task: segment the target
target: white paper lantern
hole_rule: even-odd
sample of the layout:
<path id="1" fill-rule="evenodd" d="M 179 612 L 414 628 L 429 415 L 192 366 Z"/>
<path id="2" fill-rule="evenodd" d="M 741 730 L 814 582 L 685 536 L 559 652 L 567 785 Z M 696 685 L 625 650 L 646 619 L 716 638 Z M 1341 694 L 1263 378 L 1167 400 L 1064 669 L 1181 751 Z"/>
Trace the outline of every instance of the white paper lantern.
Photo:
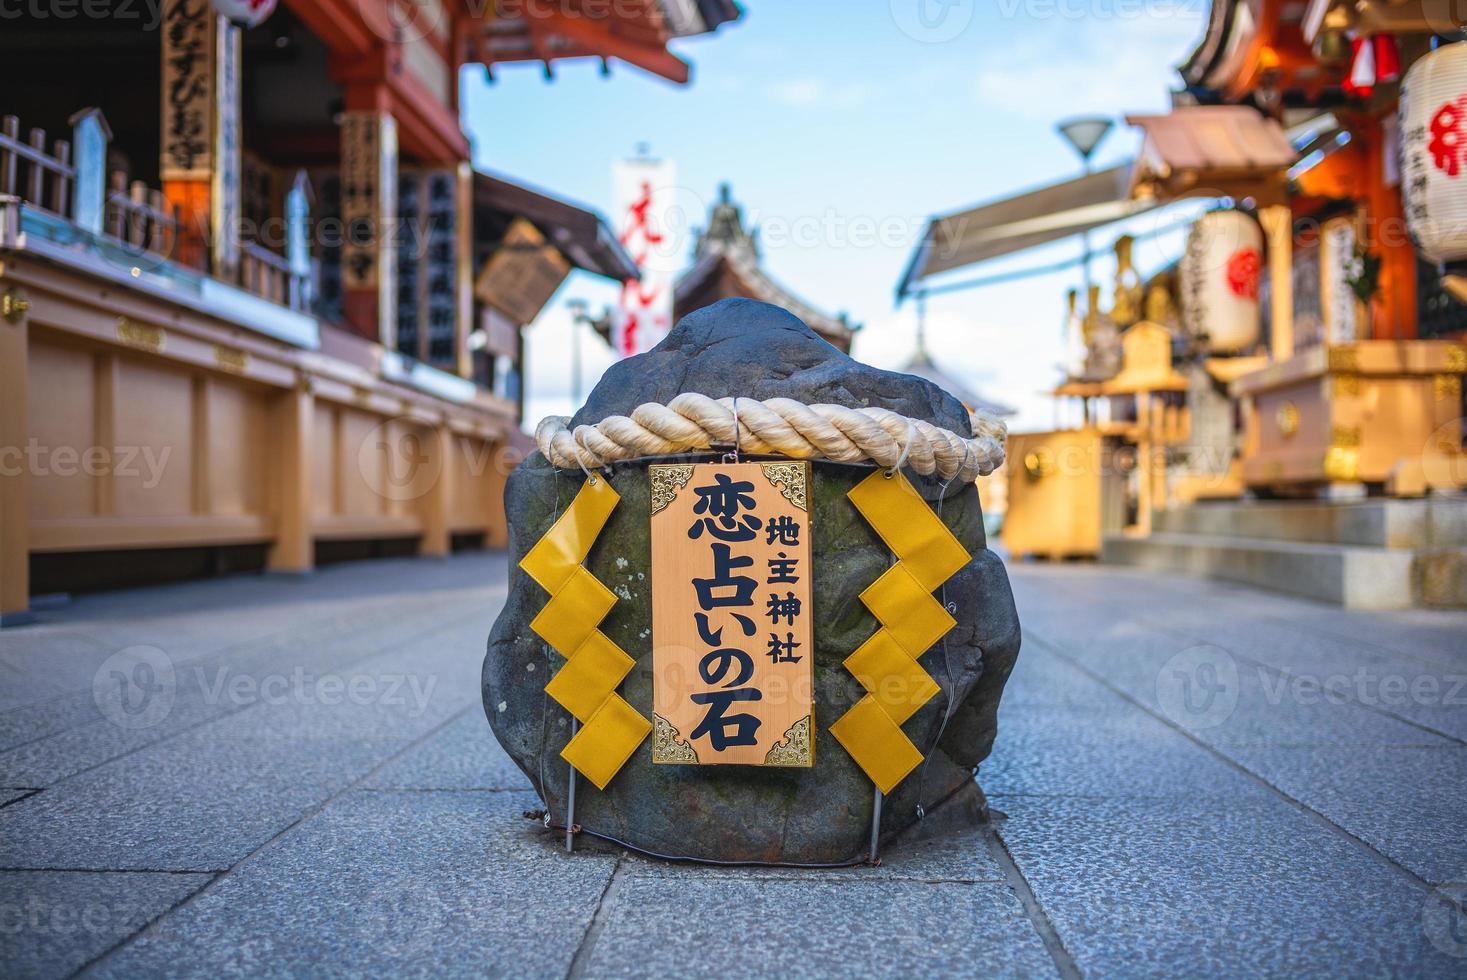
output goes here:
<path id="1" fill-rule="evenodd" d="M 1401 188 L 1409 230 L 1423 257 L 1442 264 L 1467 259 L 1467 43 L 1447 44 L 1421 58 L 1407 73 L 1400 92 L 1399 126 L 1402 170 Z"/>
<path id="2" fill-rule="evenodd" d="M 228 20 L 246 29 L 255 27 L 264 22 L 274 11 L 277 0 L 211 0 L 214 9 Z"/>
<path id="3" fill-rule="evenodd" d="M 1263 267 L 1263 232 L 1256 220 L 1242 211 L 1221 209 L 1204 215 L 1192 226 L 1178 272 L 1183 320 L 1189 334 L 1204 339 L 1208 350 L 1214 353 L 1234 353 L 1256 345 L 1260 332 L 1259 286 Z"/>

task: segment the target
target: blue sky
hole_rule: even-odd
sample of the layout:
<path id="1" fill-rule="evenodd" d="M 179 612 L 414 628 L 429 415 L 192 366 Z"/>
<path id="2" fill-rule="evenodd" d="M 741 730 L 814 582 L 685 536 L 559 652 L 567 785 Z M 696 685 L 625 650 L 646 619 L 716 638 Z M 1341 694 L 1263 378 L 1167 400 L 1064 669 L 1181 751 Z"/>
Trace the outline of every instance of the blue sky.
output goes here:
<path id="1" fill-rule="evenodd" d="M 473 139 L 475 163 L 611 213 L 611 165 L 646 141 L 656 156 L 673 159 L 689 210 L 699 210 L 725 180 L 763 234 L 766 267 L 812 303 L 864 323 L 853 353 L 880 367 L 898 368 L 912 355 L 914 311 L 894 306 L 893 291 L 926 217 L 1068 177 L 1079 163 L 1053 130 L 1055 120 L 1080 113 L 1164 112 L 1179 63 L 1201 35 L 1206 0 L 783 0 L 747 0 L 745 20 L 709 37 L 680 42 L 676 50 L 693 63 L 693 83 L 676 87 L 618 62 L 604 79 L 593 62 L 559 63 L 550 83 L 536 66 L 501 66 L 492 85 L 477 70 L 465 72 L 464 122 Z M 928 311 L 929 350 L 944 368 L 968 385 L 1022 409 L 1014 427 L 1023 431 L 1052 425 L 1052 408 L 1040 392 L 1055 381 L 1065 289 L 1081 281 L 1077 270 L 931 299 Z M 576 273 L 527 332 L 527 424 L 570 408 L 568 299 L 583 298 L 596 308 L 615 299 L 614 285 Z M 954 278 L 1043 264 L 1078 253 L 1078 243 L 1066 243 L 955 274 Z M 1137 246 L 1143 274 L 1175 257 L 1181 235 L 1164 235 Z M 1119 126 L 1097 156 L 1097 166 L 1125 159 L 1136 150 L 1137 136 Z M 586 390 L 612 357 L 597 340 L 584 341 Z M 1114 267 L 1102 259 L 1095 266 L 1098 281 Z M 1152 216 L 1135 222 L 1139 231 L 1163 222 Z M 1119 229 L 1096 236 L 1107 246 Z"/>

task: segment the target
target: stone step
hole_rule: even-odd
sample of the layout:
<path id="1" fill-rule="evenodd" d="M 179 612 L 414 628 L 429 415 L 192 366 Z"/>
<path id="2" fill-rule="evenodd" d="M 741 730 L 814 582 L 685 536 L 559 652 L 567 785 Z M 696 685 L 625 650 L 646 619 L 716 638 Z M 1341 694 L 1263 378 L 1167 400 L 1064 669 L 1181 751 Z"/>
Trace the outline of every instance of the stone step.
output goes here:
<path id="1" fill-rule="evenodd" d="M 1359 609 L 1400 609 L 1424 606 L 1467 608 L 1467 548 L 1413 550 L 1160 531 L 1143 538 L 1109 535 L 1102 544 L 1102 561 L 1162 571 L 1184 573 L 1232 581 Z"/>
<path id="2" fill-rule="evenodd" d="M 1153 527 L 1158 532 L 1395 549 L 1450 548 L 1467 547 L 1467 496 L 1455 495 L 1413 499 L 1376 499 L 1352 501 L 1234 501 L 1201 502 L 1154 514 Z"/>

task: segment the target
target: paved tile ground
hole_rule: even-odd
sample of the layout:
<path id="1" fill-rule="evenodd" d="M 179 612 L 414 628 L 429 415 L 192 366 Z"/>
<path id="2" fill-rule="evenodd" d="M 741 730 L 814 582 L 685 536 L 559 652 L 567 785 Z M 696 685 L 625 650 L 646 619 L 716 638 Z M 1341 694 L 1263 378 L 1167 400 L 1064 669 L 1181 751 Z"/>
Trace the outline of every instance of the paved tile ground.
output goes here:
<path id="1" fill-rule="evenodd" d="M 5 976 L 464 975 L 529 976 L 827 975 L 1045 976 L 1467 974 L 1467 614 L 1360 613 L 1194 580 L 1096 566 L 1019 564 L 1011 569 L 1026 640 L 1002 710 L 998 747 L 979 775 L 996 815 L 991 826 L 888 850 L 882 867 L 811 872 L 678 866 L 600 850 L 566 855 L 522 814 L 538 805 L 526 781 L 493 742 L 477 701 L 482 644 L 504 594 L 502 554 L 437 561 L 389 561 L 329 568 L 306 580 L 247 578 L 87 597 L 44 613 L 41 624 L 0 633 L 0 968 Z"/>

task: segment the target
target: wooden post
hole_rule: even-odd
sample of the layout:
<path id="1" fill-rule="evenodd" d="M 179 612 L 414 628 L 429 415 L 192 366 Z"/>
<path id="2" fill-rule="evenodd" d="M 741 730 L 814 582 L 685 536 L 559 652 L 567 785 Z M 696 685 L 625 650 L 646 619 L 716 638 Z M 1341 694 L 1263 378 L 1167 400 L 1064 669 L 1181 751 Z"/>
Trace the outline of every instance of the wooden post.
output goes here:
<path id="1" fill-rule="evenodd" d="M 275 538 L 268 560 L 269 569 L 276 572 L 306 573 L 314 568 L 314 543 L 312 533 L 312 436 L 314 425 L 314 397 L 309 379 L 303 377 L 297 387 L 281 395 L 275 406 L 274 430 L 276 434 L 275 463 L 278 476 Z"/>
<path id="2" fill-rule="evenodd" d="M 1154 483 L 1153 446 L 1152 434 L 1154 424 L 1152 412 L 1152 394 L 1143 390 L 1135 395 L 1137 439 L 1137 513 L 1136 530 L 1139 535 L 1145 536 L 1151 533 Z"/>
<path id="3" fill-rule="evenodd" d="M 1365 203 L 1368 218 L 1365 244 L 1381 259 L 1377 292 L 1369 306 L 1373 309 L 1369 336 L 1364 335 L 1365 324 L 1360 325 L 1357 339 L 1414 339 L 1418 336 L 1417 285 L 1417 254 L 1408 234 L 1400 189 L 1387 183 L 1388 160 L 1395 147 L 1378 121 L 1371 120 L 1366 130 L 1368 153 L 1365 179 L 1368 187 Z"/>
<path id="4" fill-rule="evenodd" d="M 457 196 L 458 222 L 456 227 L 457 275 L 455 283 L 457 304 L 457 320 L 455 330 L 456 371 L 462 377 L 473 378 L 473 353 L 469 347 L 468 336 L 476 325 L 474 321 L 473 180 L 472 164 L 463 161 L 457 168 Z"/>
<path id="5" fill-rule="evenodd" d="M 23 310 L 12 308 L 11 316 L 0 318 L 0 625 L 24 623 L 29 619 L 29 465 L 25 451 L 28 433 L 27 367 L 28 363 L 28 328 Z M 13 304 L 19 299 L 12 281 L 4 279 L 4 263 L 0 261 L 0 294 L 9 295 Z"/>
<path id="6" fill-rule="evenodd" d="M 290 280 L 287 291 L 287 303 L 292 309 L 309 311 L 313 301 L 311 276 L 310 231 L 310 214 L 314 196 L 306 170 L 297 170 L 284 200 L 286 227 L 286 256 L 290 271 Z"/>
<path id="7" fill-rule="evenodd" d="M 451 500 L 451 455 L 454 445 L 454 437 L 447 425 L 439 424 L 432 429 L 429 436 L 429 451 L 437 459 L 429 463 L 429 471 L 437 474 L 421 499 L 423 531 L 419 553 L 425 556 L 444 557 L 451 554 L 449 524 Z"/>
<path id="8" fill-rule="evenodd" d="M 341 271 L 344 315 L 348 326 L 361 335 L 396 350 L 396 273 L 395 228 L 398 213 L 397 200 L 398 165 L 395 119 L 381 105 L 386 95 L 377 96 L 374 89 L 366 88 L 364 93 L 348 90 L 348 104 L 365 103 L 364 107 L 351 107 L 344 115 L 341 131 L 340 211 L 345 233 L 341 251 Z"/>
<path id="9" fill-rule="evenodd" d="M 1260 210 L 1260 217 L 1268 239 L 1271 323 L 1271 349 L 1272 359 L 1276 364 L 1290 359 L 1294 352 L 1292 270 L 1292 213 L 1288 205 L 1271 205 Z"/>
<path id="10" fill-rule="evenodd" d="M 117 453 L 117 412 L 120 395 L 119 360 L 115 351 L 101 350 L 94 355 L 93 366 L 94 384 L 93 427 L 95 444 L 109 453 Z M 94 506 L 96 515 L 100 517 L 116 516 L 116 482 L 115 467 L 108 466 L 106 471 L 96 476 Z"/>
<path id="11" fill-rule="evenodd" d="M 95 108 L 86 108 L 69 117 L 73 135 L 72 144 L 76 177 L 73 191 L 71 216 L 75 224 L 94 235 L 102 233 L 105 208 L 108 145 L 112 137 L 109 127 L 101 111 Z"/>
<path id="12" fill-rule="evenodd" d="M 483 510 L 488 515 L 485 547 L 500 549 L 508 547 L 508 530 L 505 518 L 504 497 L 508 475 L 517 463 L 519 455 L 512 447 L 507 436 L 499 436 L 487 445 L 487 452 L 490 468 L 486 482 L 486 491 L 491 500 Z"/>

